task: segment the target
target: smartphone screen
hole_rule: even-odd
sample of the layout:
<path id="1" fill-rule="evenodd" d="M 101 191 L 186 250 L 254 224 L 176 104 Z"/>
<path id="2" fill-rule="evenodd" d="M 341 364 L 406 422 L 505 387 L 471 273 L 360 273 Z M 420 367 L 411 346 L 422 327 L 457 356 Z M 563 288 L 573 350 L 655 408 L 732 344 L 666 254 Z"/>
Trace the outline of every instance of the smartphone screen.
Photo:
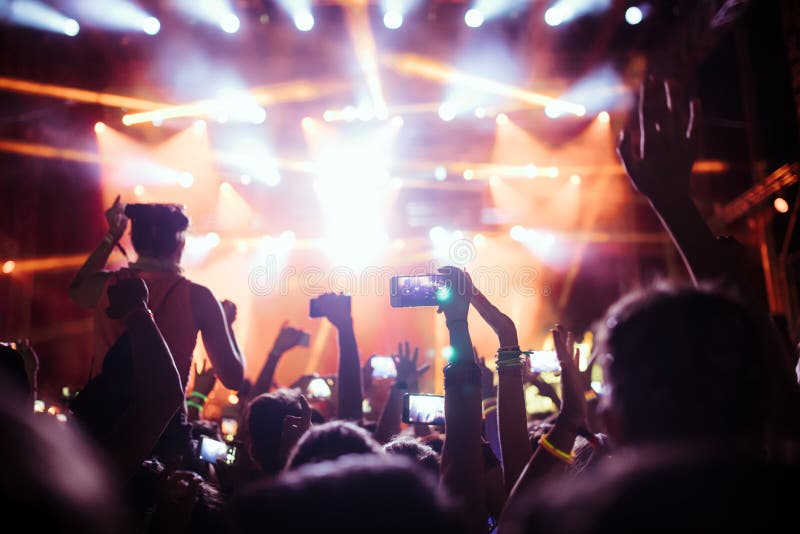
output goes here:
<path id="1" fill-rule="evenodd" d="M 416 394 L 406 394 L 404 397 L 403 418 L 403 422 L 410 424 L 415 423 L 420 423 L 436 425 L 444 425 L 444 396 L 440 395 Z"/>
<path id="2" fill-rule="evenodd" d="M 327 399 L 331 397 L 332 391 L 330 386 L 325 379 L 317 377 L 310 381 L 307 387 L 307 394 L 310 399 Z"/>
<path id="3" fill-rule="evenodd" d="M 397 374 L 396 367 L 393 358 L 389 356 L 374 355 L 370 361 L 372 368 L 372 378 L 396 378 Z"/>
<path id="4" fill-rule="evenodd" d="M 449 298 L 451 289 L 447 284 L 446 279 L 443 275 L 430 274 L 415 276 L 396 276 L 391 278 L 390 303 L 392 307 L 438 306 Z"/>
<path id="5" fill-rule="evenodd" d="M 553 349 L 548 351 L 534 351 L 529 354 L 530 370 L 535 373 L 548 372 L 560 372 L 561 370 L 560 363 L 556 353 Z"/>
<path id="6" fill-rule="evenodd" d="M 199 447 L 199 458 L 209 463 L 216 464 L 219 460 L 229 465 L 235 463 L 237 452 L 237 447 L 203 436 L 202 435 Z"/>

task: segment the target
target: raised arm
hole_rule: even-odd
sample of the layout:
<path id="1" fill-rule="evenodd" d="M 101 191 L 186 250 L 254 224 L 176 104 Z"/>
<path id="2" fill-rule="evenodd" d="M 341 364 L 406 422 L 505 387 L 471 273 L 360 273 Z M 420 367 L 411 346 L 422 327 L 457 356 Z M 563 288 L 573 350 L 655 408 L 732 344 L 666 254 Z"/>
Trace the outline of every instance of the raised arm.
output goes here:
<path id="1" fill-rule="evenodd" d="M 555 472 L 562 471 L 572 462 L 572 450 L 579 431 L 586 428 L 586 405 L 582 379 L 575 364 L 575 351 L 571 333 L 566 333 L 563 328 L 557 325 L 552 334 L 557 355 L 561 366 L 562 398 L 561 410 L 554 426 L 550 432 L 540 440 L 539 446 L 518 480 L 508 499 L 507 506 L 518 496 L 528 490 L 538 482 Z"/>
<path id="2" fill-rule="evenodd" d="M 679 251 L 690 274 L 695 282 L 706 279 L 720 279 L 731 271 L 731 266 L 725 258 L 728 252 L 712 233 L 690 196 L 689 186 L 692 167 L 695 159 L 698 135 L 699 101 L 690 102 L 687 110 L 682 103 L 677 101 L 673 84 L 665 81 L 649 79 L 642 84 L 637 123 L 641 141 L 638 150 L 634 149 L 631 132 L 626 130 L 622 132 L 618 149 L 618 153 L 628 174 L 637 190 L 647 197 Z"/>
<path id="3" fill-rule="evenodd" d="M 303 331 L 288 326 L 288 322 L 285 321 L 281 326 L 279 333 L 274 342 L 264 366 L 261 371 L 250 393 L 250 397 L 254 398 L 263 393 L 269 392 L 272 386 L 276 369 L 282 355 L 297 345 L 303 335 Z"/>
<path id="4" fill-rule="evenodd" d="M 238 390 L 241 385 L 244 374 L 244 359 L 237 346 L 231 325 L 235 316 L 235 305 L 231 311 L 229 305 L 228 317 L 220 304 L 208 288 L 197 284 L 192 284 L 190 294 L 193 315 L 202 335 L 203 342 L 213 367 L 222 384 L 229 389 Z"/>
<path id="5" fill-rule="evenodd" d="M 527 429 L 527 418 L 525 406 L 523 375 L 524 370 L 516 328 L 512 320 L 491 303 L 476 287 L 472 296 L 472 304 L 481 316 L 492 328 L 498 336 L 499 346 L 497 364 L 498 377 L 497 414 L 505 484 L 506 490 L 510 492 L 531 456 L 531 449 Z"/>
<path id="6" fill-rule="evenodd" d="M 395 382 L 392 386 L 388 399 L 378 420 L 373 436 L 378 442 L 384 444 L 390 441 L 392 437 L 400 433 L 402 418 L 402 404 L 405 393 L 412 392 L 418 392 L 419 377 L 429 369 L 429 364 L 417 369 L 418 348 L 414 348 L 413 357 L 411 356 L 409 342 L 398 343 L 398 353 L 393 356 L 397 374 Z"/>
<path id="7" fill-rule="evenodd" d="M 124 213 L 124 205 L 120 201 L 120 196 L 117 197 L 113 205 L 104 213 L 109 226 L 109 230 L 95 250 L 89 256 L 71 282 L 68 291 L 70 297 L 77 305 L 87 308 L 95 307 L 100 298 L 107 279 L 109 275 L 103 269 L 112 251 L 121 238 L 127 226 L 128 220 Z"/>
<path id="8" fill-rule="evenodd" d="M 441 458 L 442 482 L 459 501 L 470 532 L 484 532 L 487 523 L 484 466 L 481 445 L 481 373 L 475 361 L 474 352 L 468 329 L 467 318 L 472 290 L 472 283 L 459 268 L 445 267 L 439 271 L 447 276 L 450 291 L 441 298 L 439 311 L 444 313 L 449 334 L 452 353 L 451 362 L 444 370 L 446 435 Z"/>
<path id="9" fill-rule="evenodd" d="M 338 329 L 339 363 L 337 379 L 337 394 L 338 400 L 337 417 L 341 419 L 359 421 L 362 417 L 362 402 L 363 398 L 361 368 L 357 345 L 352 321 L 350 296 L 328 293 L 319 297 L 325 317 Z"/>
<path id="10" fill-rule="evenodd" d="M 104 442 L 120 473 L 127 478 L 136 473 L 141 463 L 150 453 L 169 422 L 183 402 L 183 386 L 172 356 L 147 306 L 148 290 L 143 280 L 129 277 L 108 288 L 110 306 L 107 311 L 109 318 L 123 320 L 130 338 L 133 368 L 133 398 Z"/>

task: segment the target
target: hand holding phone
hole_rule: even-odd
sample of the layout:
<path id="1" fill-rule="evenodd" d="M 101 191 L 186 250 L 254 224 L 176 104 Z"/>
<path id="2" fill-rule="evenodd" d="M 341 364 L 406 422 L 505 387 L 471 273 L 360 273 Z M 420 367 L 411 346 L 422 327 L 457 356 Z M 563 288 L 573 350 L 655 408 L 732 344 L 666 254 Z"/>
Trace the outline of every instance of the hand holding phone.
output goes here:
<path id="1" fill-rule="evenodd" d="M 198 448 L 198 457 L 202 460 L 214 464 L 220 461 L 228 465 L 234 464 L 237 458 L 238 448 L 234 445 L 229 445 L 225 443 L 202 435 L 200 441 Z"/>
<path id="2" fill-rule="evenodd" d="M 395 276 L 390 279 L 390 303 L 392 307 L 440 306 L 442 300 L 446 299 L 449 293 L 446 277 L 439 274 L 429 274 L 414 276 Z"/>
<path id="3" fill-rule="evenodd" d="M 561 372 L 561 367 L 555 350 L 543 350 L 541 351 L 534 351 L 529 353 L 529 358 L 530 370 L 535 373 L 550 372 Z"/>
<path id="4" fill-rule="evenodd" d="M 372 368 L 372 378 L 381 379 L 392 379 L 397 377 L 397 371 L 394 360 L 391 356 L 375 355 L 370 360 L 370 364 Z"/>
<path id="5" fill-rule="evenodd" d="M 347 295 L 330 293 L 326 293 L 309 301 L 309 317 L 313 318 L 326 317 L 338 328 L 352 321 L 351 310 L 351 297 Z"/>
<path id="6" fill-rule="evenodd" d="M 282 354 L 287 351 L 296 346 L 309 347 L 310 338 L 309 334 L 298 329 L 288 326 L 288 321 L 284 321 L 280 331 L 274 342 L 271 353 Z"/>
<path id="7" fill-rule="evenodd" d="M 440 395 L 420 394 L 409 394 L 404 395 L 403 404 L 403 422 L 409 424 L 418 423 L 436 425 L 440 426 L 445 424 L 444 400 L 444 396 Z"/>

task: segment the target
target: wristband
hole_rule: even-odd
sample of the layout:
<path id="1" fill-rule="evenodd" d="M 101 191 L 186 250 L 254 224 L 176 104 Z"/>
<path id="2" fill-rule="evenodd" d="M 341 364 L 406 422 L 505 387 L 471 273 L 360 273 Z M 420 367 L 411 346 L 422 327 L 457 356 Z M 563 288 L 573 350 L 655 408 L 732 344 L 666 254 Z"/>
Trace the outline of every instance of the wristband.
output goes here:
<path id="1" fill-rule="evenodd" d="M 497 405 L 493 405 L 483 409 L 482 414 L 483 418 L 485 419 L 488 415 L 497 410 Z"/>
<path id="2" fill-rule="evenodd" d="M 547 435 L 543 435 L 539 441 L 539 445 L 545 450 L 553 456 L 558 459 L 568 464 L 572 464 L 574 461 L 574 456 L 571 452 L 569 453 L 562 451 L 558 449 L 550 443 L 547 439 Z"/>
<path id="3" fill-rule="evenodd" d="M 186 404 L 187 406 L 196 408 L 199 412 L 202 412 L 203 408 L 203 406 L 191 400 L 190 400 L 186 402 Z"/>
<path id="4" fill-rule="evenodd" d="M 197 397 L 200 399 L 202 399 L 202 403 L 204 403 L 208 400 L 208 396 L 198 391 L 192 391 L 189 396 L 192 397 Z"/>
<path id="5" fill-rule="evenodd" d="M 497 397 L 487 397 L 482 400 L 482 408 L 485 410 L 490 406 L 496 405 L 497 401 Z"/>
<path id="6" fill-rule="evenodd" d="M 515 345 L 511 346 L 501 346 L 498 350 L 498 352 L 510 352 L 514 351 L 519 352 L 520 350 L 520 346 L 518 345 Z"/>
<path id="7" fill-rule="evenodd" d="M 584 393 L 584 397 L 586 401 L 589 401 L 597 398 L 598 397 L 597 393 L 593 390 L 590 389 Z"/>

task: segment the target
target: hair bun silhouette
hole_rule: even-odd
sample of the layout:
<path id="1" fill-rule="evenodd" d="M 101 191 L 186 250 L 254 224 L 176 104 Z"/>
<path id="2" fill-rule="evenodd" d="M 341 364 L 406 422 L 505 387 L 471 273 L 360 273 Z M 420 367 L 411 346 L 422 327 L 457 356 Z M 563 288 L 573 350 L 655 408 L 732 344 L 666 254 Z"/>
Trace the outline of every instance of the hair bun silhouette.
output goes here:
<path id="1" fill-rule="evenodd" d="M 139 255 L 144 255 L 156 258 L 166 258 L 176 251 L 183 239 L 179 234 L 188 228 L 189 220 L 183 212 L 183 206 L 176 204 L 128 204 L 125 209 L 125 213 L 132 221 L 132 239 L 134 247 Z"/>

